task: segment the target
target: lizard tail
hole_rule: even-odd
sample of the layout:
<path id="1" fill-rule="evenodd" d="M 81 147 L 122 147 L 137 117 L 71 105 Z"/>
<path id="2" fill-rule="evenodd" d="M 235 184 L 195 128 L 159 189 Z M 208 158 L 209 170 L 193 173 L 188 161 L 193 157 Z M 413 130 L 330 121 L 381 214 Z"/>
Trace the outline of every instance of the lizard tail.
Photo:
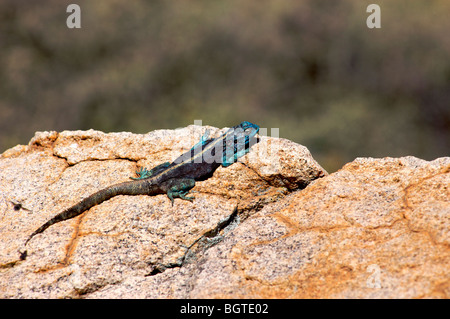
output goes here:
<path id="1" fill-rule="evenodd" d="M 90 208 L 103 202 L 119 194 L 123 194 L 126 195 L 127 185 L 131 182 L 126 182 L 124 183 L 116 184 L 99 191 L 82 200 L 78 203 L 60 213 L 49 220 L 33 232 L 28 238 L 25 243 L 25 247 L 29 241 L 36 235 L 44 231 L 52 225 L 61 221 L 67 220 L 75 217 L 90 209 Z M 131 193 L 128 195 L 137 195 Z"/>

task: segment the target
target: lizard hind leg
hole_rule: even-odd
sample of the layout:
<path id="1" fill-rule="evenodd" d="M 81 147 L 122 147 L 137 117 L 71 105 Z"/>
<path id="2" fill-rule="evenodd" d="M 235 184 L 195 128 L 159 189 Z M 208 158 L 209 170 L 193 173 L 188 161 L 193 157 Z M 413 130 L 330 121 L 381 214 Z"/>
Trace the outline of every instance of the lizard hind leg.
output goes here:
<path id="1" fill-rule="evenodd" d="M 193 179 L 187 179 L 182 178 L 184 179 L 173 179 L 167 182 L 166 189 L 167 194 L 168 198 L 172 201 L 172 207 L 174 203 L 174 198 L 179 198 L 190 201 L 193 201 L 194 197 L 192 196 L 186 196 L 186 195 L 189 191 L 191 189 L 195 186 L 195 180 Z"/>

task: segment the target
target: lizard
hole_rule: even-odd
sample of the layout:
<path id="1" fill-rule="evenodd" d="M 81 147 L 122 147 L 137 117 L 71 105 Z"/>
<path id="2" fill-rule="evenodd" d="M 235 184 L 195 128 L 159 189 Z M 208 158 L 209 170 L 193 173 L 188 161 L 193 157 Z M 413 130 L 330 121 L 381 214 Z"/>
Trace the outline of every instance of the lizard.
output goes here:
<path id="1" fill-rule="evenodd" d="M 186 195 L 195 185 L 195 181 L 205 180 L 212 176 L 216 169 L 220 166 L 226 167 L 232 164 L 248 152 L 253 144 L 260 141 L 253 137 L 259 132 L 259 125 L 245 121 L 232 127 L 219 137 L 215 138 L 208 138 L 209 133 L 208 129 L 199 142 L 188 151 L 177 158 L 171 163 L 167 162 L 156 166 L 150 170 L 143 168 L 136 172 L 139 177 L 131 177 L 132 181 L 128 181 L 112 185 L 96 192 L 58 214 L 36 229 L 27 239 L 24 246 L 36 235 L 43 232 L 52 225 L 75 217 L 95 206 L 118 195 L 151 195 L 166 194 L 174 206 L 174 198 L 180 198 L 184 200 L 193 201 L 194 197 Z M 21 259 L 26 259 L 26 251 L 21 254 Z"/>

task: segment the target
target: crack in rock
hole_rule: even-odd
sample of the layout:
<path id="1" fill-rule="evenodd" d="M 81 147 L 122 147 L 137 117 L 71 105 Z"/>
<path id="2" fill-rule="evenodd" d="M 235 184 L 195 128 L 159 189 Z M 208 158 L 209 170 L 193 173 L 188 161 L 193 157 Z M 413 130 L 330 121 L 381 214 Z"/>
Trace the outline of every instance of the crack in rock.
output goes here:
<path id="1" fill-rule="evenodd" d="M 197 256 L 223 240 L 228 233 L 237 227 L 240 223 L 240 219 L 238 210 L 236 206 L 232 214 L 218 222 L 217 226 L 206 232 L 197 239 L 188 247 L 186 247 L 186 251 L 183 256 L 173 263 L 163 264 L 157 264 L 153 270 L 145 276 L 153 276 L 162 273 L 168 269 L 181 267 L 184 265 L 195 261 Z"/>

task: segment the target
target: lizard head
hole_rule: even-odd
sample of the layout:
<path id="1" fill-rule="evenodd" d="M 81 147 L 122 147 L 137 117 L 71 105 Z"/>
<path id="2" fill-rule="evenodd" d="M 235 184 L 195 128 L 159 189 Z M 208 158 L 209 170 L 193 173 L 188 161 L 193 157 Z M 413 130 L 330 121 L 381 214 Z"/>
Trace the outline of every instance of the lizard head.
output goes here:
<path id="1" fill-rule="evenodd" d="M 253 144 L 255 144 L 260 141 L 253 137 L 259 132 L 259 126 L 247 121 L 245 121 L 231 128 L 224 134 L 225 140 L 224 138 L 225 151 L 223 154 L 222 166 L 226 167 L 237 161 L 237 159 L 249 152 L 250 148 Z"/>
<path id="2" fill-rule="evenodd" d="M 253 133 L 252 136 L 254 136 L 259 130 L 259 126 L 250 122 L 246 121 L 244 121 L 237 125 L 233 128 L 237 129 L 239 128 L 243 130 L 244 131 L 252 132 Z"/>

